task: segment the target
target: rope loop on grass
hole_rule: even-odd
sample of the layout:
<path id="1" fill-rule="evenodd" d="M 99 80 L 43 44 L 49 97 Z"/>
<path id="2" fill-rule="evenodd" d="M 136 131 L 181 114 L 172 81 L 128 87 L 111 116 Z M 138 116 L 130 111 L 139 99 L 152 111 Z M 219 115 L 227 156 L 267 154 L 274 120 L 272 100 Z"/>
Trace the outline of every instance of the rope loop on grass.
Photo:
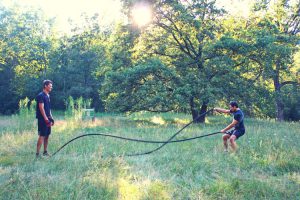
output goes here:
<path id="1" fill-rule="evenodd" d="M 123 140 L 135 142 L 148 143 L 152 143 L 161 144 L 160 146 L 150 151 L 140 153 L 132 154 L 126 154 L 123 156 L 138 156 L 150 154 L 154 152 L 159 150 L 166 145 L 166 144 L 171 143 L 183 142 L 192 140 L 205 137 L 211 136 L 222 132 L 215 132 L 204 135 L 193 137 L 177 140 L 171 140 L 174 138 L 181 132 L 190 125 L 201 117 L 214 110 L 212 109 L 208 111 L 204 113 L 203 113 L 196 118 L 192 121 L 187 124 L 169 138 L 168 140 L 164 141 L 159 141 L 147 140 L 131 138 L 123 137 L 109 134 L 99 133 L 84 134 L 76 137 L 70 140 L 59 148 L 55 153 L 53 153 L 52 157 L 58 153 L 60 151 L 66 146 L 72 142 L 80 138 L 88 136 L 98 136 L 109 137 Z"/>

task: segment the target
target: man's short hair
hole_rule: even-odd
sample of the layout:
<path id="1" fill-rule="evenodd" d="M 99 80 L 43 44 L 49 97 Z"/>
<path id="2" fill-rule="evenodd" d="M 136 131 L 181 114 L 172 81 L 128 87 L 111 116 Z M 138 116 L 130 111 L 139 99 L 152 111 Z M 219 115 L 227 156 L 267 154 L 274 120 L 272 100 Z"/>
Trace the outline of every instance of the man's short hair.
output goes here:
<path id="1" fill-rule="evenodd" d="M 229 103 L 233 108 L 234 106 L 238 108 L 238 105 L 236 101 L 232 101 Z"/>
<path id="2" fill-rule="evenodd" d="M 44 80 L 43 83 L 43 88 L 44 88 L 50 84 L 52 84 L 54 83 L 50 80 Z"/>

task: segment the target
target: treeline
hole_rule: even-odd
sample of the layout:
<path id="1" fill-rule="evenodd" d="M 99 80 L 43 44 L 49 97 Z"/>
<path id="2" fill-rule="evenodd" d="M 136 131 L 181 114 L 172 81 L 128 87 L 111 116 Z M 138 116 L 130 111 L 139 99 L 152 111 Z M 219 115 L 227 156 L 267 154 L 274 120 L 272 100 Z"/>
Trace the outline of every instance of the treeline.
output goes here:
<path id="1" fill-rule="evenodd" d="M 300 42 L 300 1 L 258 1 L 251 10 L 249 17 L 234 16 L 217 7 L 214 1 L 150 1 L 154 15 L 153 21 L 145 27 L 138 28 L 131 22 L 130 9 L 136 1 L 123 0 L 123 11 L 129 22 L 117 24 L 109 28 L 100 26 L 97 14 L 92 17 L 84 16 L 85 24 L 73 27 L 72 34 L 62 36 L 55 31 L 54 20 L 45 18 L 42 12 L 37 10 L 22 11 L 19 7 L 0 7 L 0 114 L 10 114 L 17 111 L 19 100 L 27 97 L 33 100 L 41 88 L 42 79 L 50 79 L 54 81 L 51 102 L 53 109 L 65 109 L 67 97 L 92 99 L 92 106 L 101 112 L 134 112 L 138 111 L 165 112 L 173 111 L 191 113 L 194 119 L 209 108 L 216 106 L 226 106 L 230 100 L 237 100 L 248 116 L 275 118 L 279 120 L 300 120 L 300 91 L 299 87 L 300 59 L 299 46 Z M 201 117 L 198 122 L 205 121 Z"/>

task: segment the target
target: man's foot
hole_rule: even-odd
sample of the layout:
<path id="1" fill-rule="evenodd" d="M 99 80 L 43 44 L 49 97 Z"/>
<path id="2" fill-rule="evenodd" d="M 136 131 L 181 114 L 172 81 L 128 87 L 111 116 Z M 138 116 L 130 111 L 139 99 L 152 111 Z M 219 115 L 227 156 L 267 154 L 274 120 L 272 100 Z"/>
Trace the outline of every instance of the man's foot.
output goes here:
<path id="1" fill-rule="evenodd" d="M 224 153 L 228 153 L 228 149 L 224 149 Z"/>
<path id="2" fill-rule="evenodd" d="M 44 151 L 43 156 L 50 156 L 50 154 L 46 151 Z"/>
<path id="3" fill-rule="evenodd" d="M 34 158 L 39 159 L 41 158 L 41 155 L 38 153 L 36 153 L 36 157 Z"/>

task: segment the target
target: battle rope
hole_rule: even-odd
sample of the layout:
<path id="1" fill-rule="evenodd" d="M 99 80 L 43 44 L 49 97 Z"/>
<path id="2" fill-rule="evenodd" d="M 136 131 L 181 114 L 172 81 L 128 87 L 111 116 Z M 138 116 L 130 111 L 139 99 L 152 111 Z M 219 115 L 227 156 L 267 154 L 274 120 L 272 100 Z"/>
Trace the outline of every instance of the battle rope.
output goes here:
<path id="1" fill-rule="evenodd" d="M 184 129 L 186 128 L 202 116 L 212 111 L 213 109 L 210 110 L 200 115 L 195 119 L 189 123 L 187 124 L 166 141 L 158 141 L 146 140 L 130 138 L 123 137 L 114 135 L 98 133 L 84 134 L 76 137 L 72 139 L 59 148 L 52 156 L 53 156 L 59 152 L 61 150 L 70 143 L 80 138 L 88 136 L 99 136 L 110 137 L 114 138 L 119 139 L 130 141 L 148 143 L 156 143 L 163 144 L 153 150 L 147 152 L 135 154 L 125 154 L 125 156 L 136 156 L 150 154 L 156 151 L 157 151 L 167 144 L 170 143 L 178 142 L 182 142 L 196 139 L 213 135 L 220 133 L 222 132 L 216 132 L 204 135 L 189 138 L 177 140 L 171 140 L 175 137 Z"/>
<path id="2" fill-rule="evenodd" d="M 145 152 L 141 153 L 131 154 L 125 154 L 125 156 L 138 156 L 150 154 L 156 151 L 157 151 L 163 147 L 167 144 L 171 142 L 170 141 L 174 138 L 182 131 L 197 120 L 201 117 L 214 110 L 212 109 L 210 110 L 209 110 L 203 113 L 187 124 L 178 131 L 172 136 L 164 143 L 160 146 L 150 151 Z"/>
<path id="3" fill-rule="evenodd" d="M 145 143 L 151 143 L 160 144 L 168 142 L 166 141 L 160 141 L 146 140 L 130 138 L 123 137 L 114 135 L 98 133 L 92 133 L 90 134 L 84 134 L 74 138 L 66 143 L 61 147 L 53 154 L 51 155 L 53 156 L 57 153 L 67 145 L 75 140 L 76 140 L 82 137 L 91 136 L 101 136 L 114 138 L 124 140 L 136 142 Z M 207 134 L 205 135 L 197 136 L 189 138 L 182 139 L 178 140 L 173 140 L 167 143 L 172 143 L 183 142 L 193 140 L 200 138 L 209 136 L 217 134 L 222 132 L 215 132 L 213 133 Z"/>

